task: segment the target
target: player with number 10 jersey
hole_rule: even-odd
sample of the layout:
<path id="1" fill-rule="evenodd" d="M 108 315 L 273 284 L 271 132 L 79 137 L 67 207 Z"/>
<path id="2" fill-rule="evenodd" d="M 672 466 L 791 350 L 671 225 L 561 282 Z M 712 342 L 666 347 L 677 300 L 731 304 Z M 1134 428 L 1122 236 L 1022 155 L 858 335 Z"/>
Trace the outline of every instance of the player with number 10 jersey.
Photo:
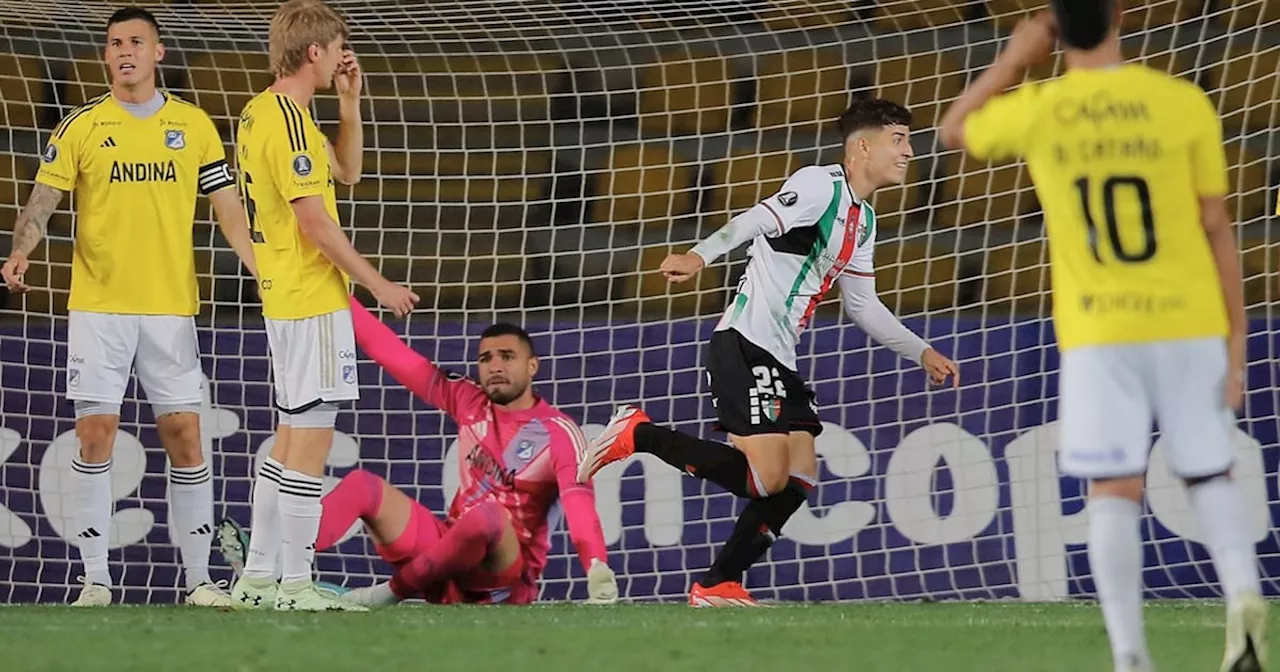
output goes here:
<path id="1" fill-rule="evenodd" d="M 942 141 L 982 159 L 1026 159 L 1042 206 L 1049 240 L 1055 326 L 1061 352 L 1059 465 L 1065 474 L 1089 480 L 1089 560 L 1118 672 L 1150 672 L 1151 663 L 1142 628 L 1143 555 L 1140 522 L 1153 419 L 1159 424 L 1171 470 L 1183 479 L 1227 601 L 1226 645 L 1220 672 L 1266 669 L 1267 604 L 1262 598 L 1248 521 L 1253 517 L 1238 483 L 1232 479 L 1234 416 L 1243 396 L 1246 322 L 1236 241 L 1224 201 L 1229 187 L 1221 126 L 1212 102 L 1194 83 L 1123 60 L 1120 35 L 1122 8 L 1117 0 L 1053 0 L 1052 9 L 1022 23 L 996 61 L 949 110 L 940 127 Z M 1027 69 L 1050 58 L 1056 41 L 1063 43 L 1068 71 L 1063 77 L 998 94 L 1022 81 Z"/>

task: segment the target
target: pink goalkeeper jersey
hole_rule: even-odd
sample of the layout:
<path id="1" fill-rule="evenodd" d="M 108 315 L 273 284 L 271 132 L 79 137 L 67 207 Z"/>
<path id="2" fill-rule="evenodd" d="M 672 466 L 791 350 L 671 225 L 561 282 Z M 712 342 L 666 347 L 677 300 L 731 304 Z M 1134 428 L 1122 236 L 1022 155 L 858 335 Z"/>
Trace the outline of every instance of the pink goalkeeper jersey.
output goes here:
<path id="1" fill-rule="evenodd" d="M 351 303 L 357 343 L 372 358 L 418 397 L 447 413 L 459 426 L 461 484 L 449 508 L 448 521 L 455 520 L 469 509 L 486 500 L 498 501 L 510 514 L 530 578 L 540 577 L 549 548 L 549 515 L 557 499 L 561 502 L 573 543 L 585 572 L 594 558 L 606 562 L 606 548 L 591 486 L 576 483 L 577 465 L 587 446 L 578 424 L 541 398 L 529 410 L 509 411 L 492 404 L 479 385 L 468 378 L 447 374 L 426 358 L 411 349 L 353 298 Z"/>

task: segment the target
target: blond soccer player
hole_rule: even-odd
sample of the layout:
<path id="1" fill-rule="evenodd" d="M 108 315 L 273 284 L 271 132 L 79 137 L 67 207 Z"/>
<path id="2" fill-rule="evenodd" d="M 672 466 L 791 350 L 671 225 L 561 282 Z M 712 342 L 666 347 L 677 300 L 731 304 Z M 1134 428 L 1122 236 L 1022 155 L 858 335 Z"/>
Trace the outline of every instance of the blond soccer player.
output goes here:
<path id="1" fill-rule="evenodd" d="M 202 377 L 193 316 L 199 309 L 193 250 L 193 226 L 197 193 L 208 196 L 224 236 L 251 272 L 255 272 L 249 234 L 219 136 L 205 111 L 156 88 L 156 67 L 166 53 L 155 18 L 146 10 L 130 7 L 115 12 L 107 22 L 105 60 L 110 73 L 111 91 L 70 112 L 57 126 L 46 148 L 30 199 L 16 223 L 11 254 L 1 269 L 6 286 L 17 293 L 30 289 L 24 279 L 29 256 L 45 234 L 49 218 L 67 191 L 76 191 L 76 233 L 69 302 L 67 396 L 74 402 L 79 453 L 73 461 L 74 528 L 85 575 L 75 606 L 100 606 L 112 603 L 112 581 L 107 562 L 112 511 L 111 458 L 122 402 L 131 371 L 135 371 L 154 412 L 159 436 L 169 459 L 169 533 L 181 554 L 186 585 L 185 603 L 203 606 L 230 606 L 230 595 L 209 579 L 208 564 L 213 526 L 213 489 L 210 469 L 202 456 L 199 419 Z"/>
<path id="2" fill-rule="evenodd" d="M 1221 672 L 1266 670 L 1267 606 L 1261 595 L 1255 551 L 1247 522 L 1253 518 L 1239 483 L 1232 479 L 1234 414 L 1243 399 L 1246 323 L 1237 245 L 1224 199 L 1229 187 L 1220 121 L 1209 98 L 1194 84 L 1137 64 L 1124 64 L 1120 44 L 1121 8 L 1116 0 L 1052 0 L 1052 8 L 1021 24 L 998 59 L 949 110 L 940 127 L 942 141 L 982 159 L 1026 158 L 1043 208 L 1051 254 L 1055 327 L 1061 351 L 1060 468 L 1065 474 L 1090 480 L 1088 554 L 1117 672 L 1148 672 L 1152 667 L 1142 622 L 1143 560 L 1140 524 L 1152 420 L 1159 422 L 1173 472 L 1183 479 L 1227 601 L 1226 639 Z M 1028 68 L 1049 58 L 1060 39 L 1069 71 L 1062 78 L 1000 94 L 1021 81 Z"/>
<path id="3" fill-rule="evenodd" d="M 353 322 L 348 303 L 348 277 L 368 287 L 381 304 L 403 317 L 419 299 L 409 290 L 386 280 L 356 251 L 339 226 L 333 181 L 352 184 L 360 179 L 363 152 L 360 109 L 361 75 L 354 53 L 344 47 L 347 25 L 334 11 L 316 0 L 291 0 L 280 7 L 270 24 L 270 63 L 276 82 L 245 105 L 236 134 L 239 179 L 260 271 L 259 285 L 270 350 L 278 415 L 277 441 L 256 476 L 251 519 L 252 538 L 243 575 L 231 591 L 237 607 L 311 611 L 364 609 L 318 592 L 313 585 L 313 562 L 321 512 L 321 478 L 331 443 L 339 404 L 358 398 Z M 340 122 L 336 147 L 331 146 L 308 111 L 316 91 L 332 87 L 338 92 Z M 276 582 L 277 558 L 283 575 Z"/>

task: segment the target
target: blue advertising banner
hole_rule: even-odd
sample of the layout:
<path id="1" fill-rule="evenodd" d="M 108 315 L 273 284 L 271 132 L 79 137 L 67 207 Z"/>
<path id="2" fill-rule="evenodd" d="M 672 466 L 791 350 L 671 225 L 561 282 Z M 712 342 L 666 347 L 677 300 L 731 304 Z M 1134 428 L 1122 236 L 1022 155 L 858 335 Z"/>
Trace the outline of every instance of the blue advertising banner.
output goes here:
<path id="1" fill-rule="evenodd" d="M 759 597 L 793 600 L 906 599 L 1059 599 L 1090 594 L 1081 483 L 1055 472 L 1057 356 L 1049 323 L 932 319 L 909 324 L 962 364 L 962 388 L 929 390 L 920 370 L 875 347 L 853 326 L 819 323 L 802 342 L 800 373 L 811 381 L 822 410 L 821 485 L 787 526 L 786 535 L 749 574 L 745 584 Z M 0 602 L 63 601 L 77 587 L 68 473 L 76 447 L 71 406 L 63 400 L 65 335 L 60 328 L 7 326 L 0 336 Z M 700 363 L 713 322 L 688 320 L 635 324 L 528 324 L 543 362 L 536 389 L 595 435 L 618 403 L 640 403 L 657 421 L 716 438 Z M 597 504 L 622 594 L 629 599 L 682 599 L 729 533 L 741 501 L 644 455 L 597 476 Z M 358 371 L 365 391 L 354 413 L 343 413 L 326 477 L 326 491 L 351 468 L 362 467 L 385 477 L 439 513 L 457 486 L 454 422 L 417 400 L 365 360 Z M 257 329 L 201 329 L 201 346 L 210 383 L 202 414 L 203 444 L 215 472 L 216 514 L 248 523 L 253 464 L 270 449 L 273 425 L 264 332 Z M 180 585 L 177 556 L 166 535 L 165 464 L 146 404 L 136 404 L 131 386 L 113 459 L 112 570 L 127 602 L 174 602 Z M 1250 342 L 1250 392 L 1237 440 L 1237 473 L 1259 513 L 1253 525 L 1268 593 L 1276 595 L 1280 548 L 1270 522 L 1278 506 L 1277 387 L 1272 356 L 1280 342 L 1259 323 Z M 1151 597 L 1209 597 L 1217 594 L 1213 572 L 1180 484 L 1168 473 L 1157 441 L 1149 477 L 1145 581 Z M 469 363 L 482 324 L 464 326 L 416 319 L 410 344 L 447 368 L 474 373 Z M 364 535 L 358 533 L 316 559 L 322 580 L 363 586 L 388 573 Z M 585 598 L 585 578 L 561 530 L 556 532 L 544 578 L 542 599 Z M 227 579 L 230 571 L 215 557 L 215 575 Z"/>

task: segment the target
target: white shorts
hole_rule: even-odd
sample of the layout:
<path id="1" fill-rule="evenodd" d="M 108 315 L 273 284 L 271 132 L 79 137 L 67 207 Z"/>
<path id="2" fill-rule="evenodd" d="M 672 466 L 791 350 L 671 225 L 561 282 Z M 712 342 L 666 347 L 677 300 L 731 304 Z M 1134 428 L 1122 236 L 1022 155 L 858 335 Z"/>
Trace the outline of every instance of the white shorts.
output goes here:
<path id="1" fill-rule="evenodd" d="M 282 412 L 292 414 L 304 412 L 322 403 L 331 403 L 359 399 L 353 322 L 349 308 L 331 313 L 294 320 L 265 319 L 273 374 L 277 408 Z"/>
<path id="2" fill-rule="evenodd" d="M 70 400 L 117 404 L 123 401 L 131 370 L 135 371 L 147 400 L 153 405 L 184 405 L 201 403 L 204 378 L 200 363 L 194 318 L 189 316 L 139 315 L 71 311 L 69 315 L 67 367 L 67 396 Z"/>
<path id="3" fill-rule="evenodd" d="M 1224 396 L 1228 361 L 1225 339 L 1209 338 L 1134 344 L 1091 346 L 1070 350 L 1062 355 L 1060 381 L 1060 470 L 1067 475 L 1090 479 L 1136 476 L 1146 472 L 1154 418 L 1166 443 L 1171 470 L 1181 478 L 1202 478 L 1227 471 L 1235 461 L 1231 437 L 1236 417 L 1226 404 Z"/>

